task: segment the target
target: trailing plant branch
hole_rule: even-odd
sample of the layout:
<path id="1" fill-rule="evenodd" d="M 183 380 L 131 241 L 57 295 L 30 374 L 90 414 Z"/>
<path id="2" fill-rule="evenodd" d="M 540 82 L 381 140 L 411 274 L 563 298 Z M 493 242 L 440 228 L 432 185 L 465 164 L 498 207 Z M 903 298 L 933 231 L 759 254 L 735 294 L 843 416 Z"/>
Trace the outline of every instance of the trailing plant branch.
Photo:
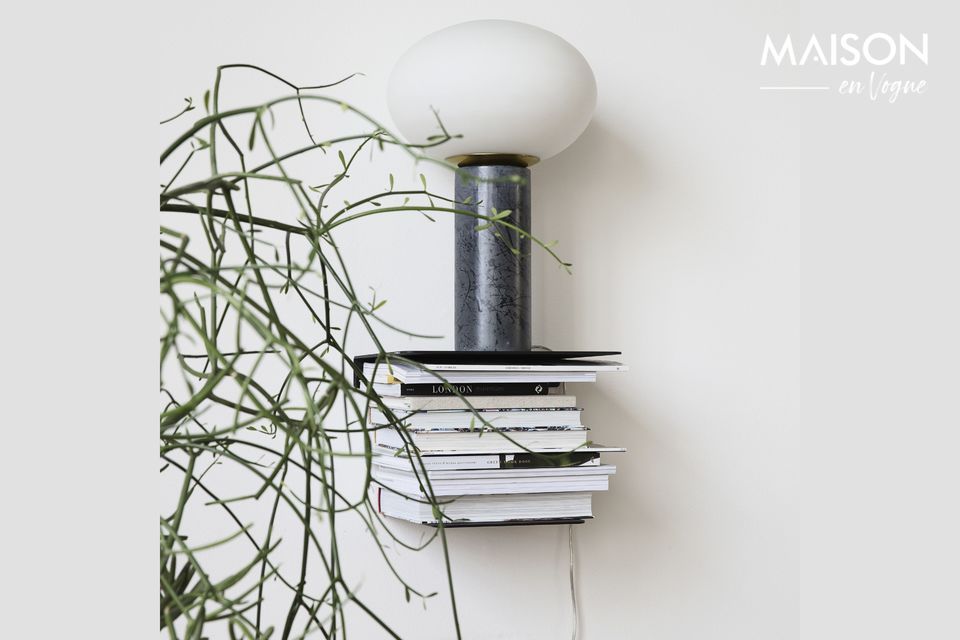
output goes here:
<path id="1" fill-rule="evenodd" d="M 378 332 L 385 329 L 420 338 L 434 337 L 400 328 L 388 320 L 378 295 L 369 301 L 359 294 L 336 237 L 344 226 L 365 218 L 390 214 L 466 215 L 505 238 L 528 238 L 550 258 L 568 269 L 551 247 L 513 225 L 503 212 L 484 215 L 468 209 L 480 203 L 457 202 L 426 187 L 396 184 L 397 164 L 437 163 L 455 175 L 465 175 L 454 166 L 430 159 L 424 151 L 455 138 L 436 117 L 440 134 L 423 144 L 408 144 L 364 112 L 332 95 L 313 93 L 333 89 L 353 76 L 330 83 L 299 85 L 254 64 L 218 66 L 211 90 L 203 96 L 203 116 L 183 126 L 189 113 L 199 108 L 192 99 L 164 124 L 185 127 L 160 154 L 161 167 L 169 176 L 160 187 L 161 234 L 160 439 L 161 475 L 169 489 L 160 522 L 160 628 L 171 640 L 218 637 L 283 640 L 308 637 L 347 638 L 354 618 L 364 616 L 390 637 L 402 637 L 350 578 L 353 545 L 343 545 L 342 532 L 359 529 L 409 601 L 412 595 L 427 603 L 437 592 L 413 586 L 402 574 L 387 547 L 414 553 L 439 542 L 444 560 L 442 579 L 450 598 L 451 636 L 462 637 L 447 534 L 446 500 L 437 498 L 402 417 L 386 406 L 349 352 L 348 344 L 373 344 L 377 367 L 408 361 L 390 355 Z M 409 542 L 378 513 L 371 492 L 392 490 L 373 481 L 371 473 L 375 432 L 386 428 L 397 431 L 424 497 L 440 524 L 418 542 Z M 227 73 L 261 73 L 294 93 L 257 104 L 221 109 L 221 91 Z M 358 176 L 379 171 L 377 161 L 392 148 L 400 158 L 375 178 L 388 186 L 346 200 L 339 193 Z M 311 118 L 315 108 L 355 117 L 362 131 L 318 136 L 332 125 L 321 117 Z M 225 547 L 245 554 L 228 573 L 210 569 L 206 557 Z M 280 146 L 273 132 L 293 108 L 301 140 Z M 257 194 L 273 185 L 285 190 L 286 206 L 271 198 L 269 211 L 256 210 Z M 223 518 L 224 528 L 206 537 L 197 515 L 203 511 Z M 477 429 L 510 439 L 475 412 Z M 386 426 L 367 423 L 371 407 L 388 416 Z M 278 550 L 296 561 L 281 566 Z M 268 611 L 283 610 L 279 619 L 269 620 Z M 310 158 L 309 171 L 293 168 Z"/>

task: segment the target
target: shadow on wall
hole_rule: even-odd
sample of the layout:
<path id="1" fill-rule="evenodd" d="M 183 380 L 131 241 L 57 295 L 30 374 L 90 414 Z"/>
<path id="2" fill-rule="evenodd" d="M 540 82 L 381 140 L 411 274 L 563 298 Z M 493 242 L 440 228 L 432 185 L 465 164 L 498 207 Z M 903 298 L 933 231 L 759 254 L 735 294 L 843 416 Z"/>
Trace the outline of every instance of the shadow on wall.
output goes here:
<path id="1" fill-rule="evenodd" d="M 644 159 L 630 143 L 596 119 L 571 147 L 533 169 L 533 231 L 543 241 L 557 241 L 556 251 L 563 260 L 573 264 L 573 276 L 569 275 L 543 252 L 534 253 L 534 340 L 552 348 L 597 348 L 596 338 L 582 324 L 584 313 L 571 313 L 570 304 L 584 304 L 587 283 L 593 283 L 594 294 L 586 300 L 594 301 L 609 293 L 606 287 L 596 287 L 597 282 L 610 282 L 604 275 L 628 268 L 629 250 L 626 255 L 621 252 L 619 238 L 633 233 L 623 226 L 634 224 L 625 211 L 632 193 L 645 188 L 646 173 Z"/>
<path id="2" fill-rule="evenodd" d="M 605 458 L 618 467 L 609 492 L 596 495 L 593 508 L 597 519 L 578 529 L 582 585 L 589 600 L 591 591 L 619 601 L 602 605 L 596 611 L 635 607 L 638 591 L 657 588 L 655 579 L 630 581 L 616 591 L 601 587 L 603 575 L 648 575 L 650 566 L 669 566 L 675 577 L 693 581 L 700 552 L 674 516 L 669 497 L 678 494 L 696 472 L 681 447 L 671 437 L 669 418 L 659 412 L 654 398 L 645 398 L 645 379 L 657 373 L 643 364 L 644 344 L 656 339 L 645 330 L 642 282 L 670 276 L 663 273 L 643 273 L 643 251 L 656 251 L 660 244 L 682 242 L 683 223 L 675 218 L 676 209 L 686 207 L 686 176 L 670 167 L 654 166 L 636 145 L 637 135 L 623 136 L 600 120 L 595 120 L 572 147 L 534 169 L 533 232 L 544 241 L 559 241 L 556 250 L 564 261 L 573 262 L 573 275 L 569 275 L 542 252 L 534 253 L 534 342 L 555 349 L 622 349 L 624 362 L 632 367 L 628 373 L 602 376 L 600 384 L 571 386 L 596 442 L 627 447 L 627 454 L 611 454 Z M 592 607 L 584 606 L 585 626 Z"/>
<path id="3" fill-rule="evenodd" d="M 534 341 L 554 349 L 588 349 L 621 348 L 607 343 L 609 323 L 617 320 L 604 313 L 612 299 L 629 292 L 612 291 L 617 275 L 632 271 L 635 250 L 628 239 L 637 236 L 644 224 L 635 213 L 636 202 L 649 187 L 649 172 L 644 158 L 628 139 L 618 135 L 601 121 L 594 120 L 577 141 L 561 154 L 544 162 L 533 169 L 533 233 L 542 240 L 557 243 L 555 250 L 563 261 L 573 263 L 571 276 L 544 252 L 534 251 Z M 597 316 L 607 316 L 602 324 Z"/>

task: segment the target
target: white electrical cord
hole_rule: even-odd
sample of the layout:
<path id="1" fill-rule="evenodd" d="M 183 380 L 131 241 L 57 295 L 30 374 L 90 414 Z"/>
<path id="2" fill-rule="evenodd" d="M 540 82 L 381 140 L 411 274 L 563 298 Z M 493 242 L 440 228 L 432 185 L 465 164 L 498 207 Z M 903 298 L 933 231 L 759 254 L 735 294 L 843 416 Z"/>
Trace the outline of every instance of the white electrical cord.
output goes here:
<path id="1" fill-rule="evenodd" d="M 575 557 L 574 534 L 574 525 L 569 523 L 568 528 L 569 552 L 569 569 L 570 587 L 573 615 L 573 619 L 572 640 L 577 640 L 578 636 L 579 618 L 579 612 L 576 592 L 575 579 Z"/>
<path id="2" fill-rule="evenodd" d="M 569 560 L 569 577 L 573 619 L 572 640 L 577 640 L 578 636 L 579 618 L 579 609 L 576 592 L 575 575 L 575 556 L 574 533 L 574 525 L 569 523 L 568 528 Z M 535 345 L 531 349 L 549 351 L 552 349 L 539 345 Z M 566 394 L 565 383 L 560 383 L 560 394 Z"/>

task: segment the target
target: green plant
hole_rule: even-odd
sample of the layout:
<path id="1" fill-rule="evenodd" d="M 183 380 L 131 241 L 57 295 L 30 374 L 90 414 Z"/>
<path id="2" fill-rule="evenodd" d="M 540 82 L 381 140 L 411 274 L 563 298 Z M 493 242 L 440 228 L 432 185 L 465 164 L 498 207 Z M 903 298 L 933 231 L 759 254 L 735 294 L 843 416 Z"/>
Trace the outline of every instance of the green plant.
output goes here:
<path id="1" fill-rule="evenodd" d="M 354 172 L 380 170 L 375 159 L 389 154 L 392 163 L 427 162 L 423 149 L 451 138 L 438 120 L 440 134 L 422 146 L 408 145 L 355 107 L 314 91 L 334 86 L 300 87 L 251 64 L 218 67 L 213 87 L 203 98 L 204 115 L 188 126 L 161 154 L 161 169 L 167 177 L 160 193 L 161 233 L 160 448 L 162 478 L 176 489 L 160 520 L 160 627 L 172 638 L 203 638 L 219 629 L 231 638 L 298 638 L 313 634 L 334 638 L 347 636 L 346 606 L 354 606 L 381 626 L 388 635 L 400 637 L 349 582 L 338 538 L 338 522 L 346 516 L 360 518 L 407 598 L 430 598 L 405 581 L 390 562 L 383 540 L 416 551 L 437 540 L 443 549 L 455 633 L 460 636 L 441 502 L 435 501 L 425 474 L 420 480 L 442 522 L 426 540 L 410 545 L 399 538 L 372 507 L 369 496 L 371 431 L 364 419 L 372 403 L 391 416 L 368 384 L 354 389 L 354 367 L 346 346 L 351 329 L 360 332 L 390 366 L 378 331 L 402 331 L 379 316 L 384 301 L 363 301 L 351 281 L 348 266 L 334 238 L 339 227 L 374 215 L 473 215 L 480 225 L 496 225 L 522 234 L 502 212 L 491 219 L 459 208 L 457 203 L 428 189 L 422 174 L 416 188 L 401 188 L 391 172 L 382 191 L 346 199 L 339 195 Z M 221 85 L 226 71 L 245 70 L 266 75 L 286 85 L 292 94 L 255 106 L 221 109 Z M 316 106 L 353 117 L 360 131 L 324 140 L 306 115 Z M 303 142 L 289 148 L 274 141 L 275 124 L 294 114 Z M 227 570 L 207 559 L 225 548 L 249 548 L 246 561 Z M 204 539 L 210 529 L 190 522 L 197 512 L 220 514 L 224 531 L 215 539 Z M 260 190 L 283 190 L 287 206 L 255 211 Z M 348 461 L 364 465 L 363 482 L 345 484 L 337 470 Z M 267 620 L 267 598 L 288 598 L 281 620 Z M 281 565 L 278 555 L 285 545 L 296 545 L 296 566 Z M 163 122 L 178 124 L 198 107 L 189 99 L 181 112 Z M 295 539 L 279 535 L 284 517 L 296 522 Z M 223 493 L 213 479 L 229 471 L 228 494 Z M 551 247 L 531 238 L 554 257 Z"/>

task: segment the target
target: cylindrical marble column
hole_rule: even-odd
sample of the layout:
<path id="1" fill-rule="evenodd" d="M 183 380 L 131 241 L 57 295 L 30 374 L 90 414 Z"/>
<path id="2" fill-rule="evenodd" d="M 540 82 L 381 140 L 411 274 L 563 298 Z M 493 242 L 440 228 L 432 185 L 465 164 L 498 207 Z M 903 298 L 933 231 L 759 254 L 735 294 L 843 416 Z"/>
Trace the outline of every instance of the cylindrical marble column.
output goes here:
<path id="1" fill-rule="evenodd" d="M 530 242 L 528 238 L 521 238 L 517 232 L 467 215 L 457 215 L 455 219 L 455 349 L 471 351 L 494 351 L 527 350 L 531 349 L 531 297 Z M 494 165 L 462 166 L 456 181 L 455 196 L 457 207 L 487 216 L 507 210 L 512 211 L 507 221 L 529 233 L 531 226 L 530 170 L 523 166 Z"/>

